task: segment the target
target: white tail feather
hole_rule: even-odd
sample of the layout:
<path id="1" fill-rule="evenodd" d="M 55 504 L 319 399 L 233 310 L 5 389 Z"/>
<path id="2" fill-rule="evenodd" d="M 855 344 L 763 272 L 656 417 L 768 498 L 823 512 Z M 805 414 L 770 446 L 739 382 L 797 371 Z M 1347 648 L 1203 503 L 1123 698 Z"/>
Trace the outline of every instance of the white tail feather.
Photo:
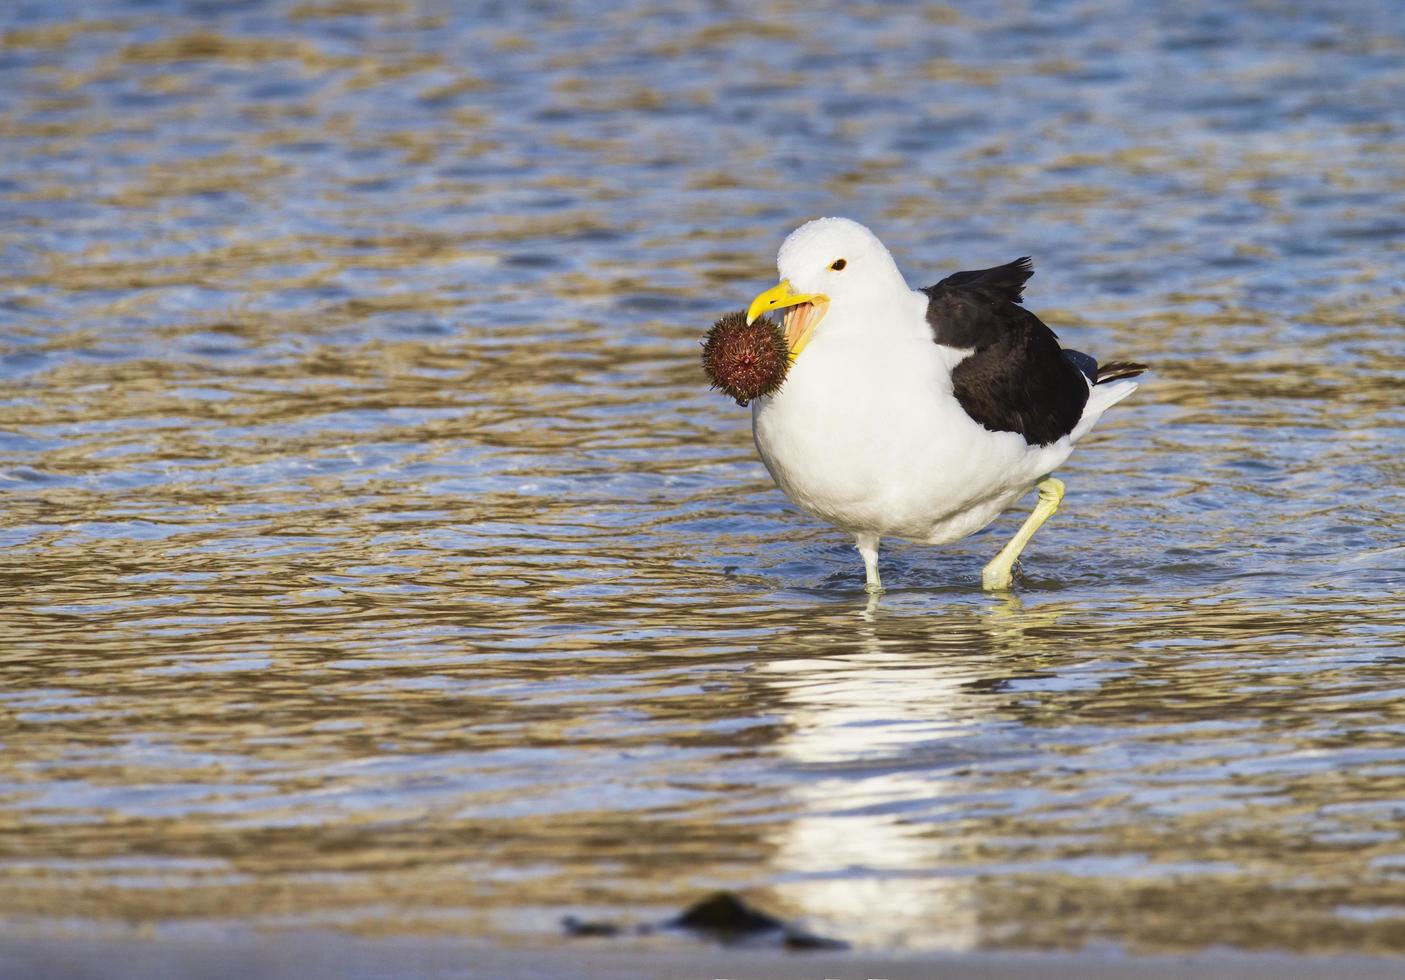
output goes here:
<path id="1" fill-rule="evenodd" d="M 1091 386 L 1088 400 L 1078 423 L 1071 434 L 1072 441 L 1077 444 L 1095 425 L 1107 409 L 1131 394 L 1140 386 L 1130 378 Z"/>

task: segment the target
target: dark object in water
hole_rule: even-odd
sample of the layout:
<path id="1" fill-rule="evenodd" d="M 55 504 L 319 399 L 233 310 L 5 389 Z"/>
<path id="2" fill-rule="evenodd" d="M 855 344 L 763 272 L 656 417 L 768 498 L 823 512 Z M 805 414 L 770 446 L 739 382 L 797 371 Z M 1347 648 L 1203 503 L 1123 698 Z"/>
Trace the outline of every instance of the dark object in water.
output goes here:
<path id="1" fill-rule="evenodd" d="M 843 950 L 849 948 L 849 944 L 844 941 L 818 936 L 808 933 L 787 930 L 783 939 L 783 945 L 785 949 L 798 952 L 826 950 Z"/>
<path id="2" fill-rule="evenodd" d="M 790 363 L 790 352 L 781 326 L 768 318 L 762 317 L 747 325 L 745 312 L 729 313 L 717 320 L 704 339 L 702 356 L 703 366 L 712 387 L 735 399 L 739 405 L 746 406 L 750 400 L 772 394 L 782 386 Z"/>
<path id="3" fill-rule="evenodd" d="M 779 944 L 781 948 L 793 951 L 848 949 L 848 943 L 814 935 L 800 930 L 749 906 L 730 892 L 719 892 L 692 905 L 679 915 L 658 925 L 642 924 L 629 929 L 608 921 L 584 921 L 568 915 L 561 921 L 566 934 L 573 937 L 612 937 L 624 935 L 649 935 L 657 929 L 685 929 L 711 939 L 723 945 L 744 944 L 748 946 Z"/>
<path id="4" fill-rule="evenodd" d="M 749 906 L 736 896 L 728 892 L 719 892 L 690 906 L 685 912 L 663 924 L 667 928 L 682 928 L 710 935 L 725 944 L 743 941 L 760 934 L 779 932 L 783 948 L 794 951 L 847 949 L 848 943 L 807 933 Z"/>
<path id="5" fill-rule="evenodd" d="M 764 913 L 749 907 L 733 894 L 726 892 L 720 892 L 694 904 L 681 914 L 666 923 L 668 927 L 718 933 L 748 933 L 777 930 L 785 928 L 782 922 Z"/>
<path id="6" fill-rule="evenodd" d="M 576 937 L 611 937 L 619 935 L 622 931 L 621 927 L 613 923 L 594 921 L 585 921 L 572 916 L 567 916 L 562 919 L 562 925 L 568 935 Z"/>

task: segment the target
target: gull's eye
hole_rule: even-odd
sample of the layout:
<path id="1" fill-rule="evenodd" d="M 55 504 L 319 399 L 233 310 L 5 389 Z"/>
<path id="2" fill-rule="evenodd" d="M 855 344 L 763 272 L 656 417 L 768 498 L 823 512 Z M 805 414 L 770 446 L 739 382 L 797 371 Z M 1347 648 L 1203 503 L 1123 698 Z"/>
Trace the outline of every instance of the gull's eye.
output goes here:
<path id="1" fill-rule="evenodd" d="M 841 258 L 836 260 L 831 264 L 830 269 L 834 271 L 841 271 L 846 267 L 847 263 L 845 259 Z"/>

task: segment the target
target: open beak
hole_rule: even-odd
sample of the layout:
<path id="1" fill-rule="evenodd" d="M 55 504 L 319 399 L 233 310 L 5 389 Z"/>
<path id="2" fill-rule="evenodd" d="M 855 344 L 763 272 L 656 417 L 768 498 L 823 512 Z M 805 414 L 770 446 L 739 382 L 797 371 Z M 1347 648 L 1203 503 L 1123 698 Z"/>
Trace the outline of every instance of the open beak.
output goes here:
<path id="1" fill-rule="evenodd" d="M 783 322 L 785 339 L 790 350 L 790 359 L 794 360 L 808 343 L 817 325 L 824 316 L 829 304 L 829 298 L 822 294 L 804 294 L 794 293 L 788 280 L 783 280 L 775 286 L 757 296 L 752 302 L 747 313 L 747 324 L 754 322 L 758 317 L 774 310 L 787 309 Z"/>

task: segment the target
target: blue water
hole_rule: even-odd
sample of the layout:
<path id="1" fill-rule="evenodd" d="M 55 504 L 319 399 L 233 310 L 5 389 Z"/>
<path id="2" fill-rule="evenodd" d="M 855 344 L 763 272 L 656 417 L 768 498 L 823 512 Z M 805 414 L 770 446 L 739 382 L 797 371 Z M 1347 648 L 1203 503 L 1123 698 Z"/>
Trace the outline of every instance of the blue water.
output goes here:
<path id="1" fill-rule="evenodd" d="M 562 943 L 559 915 L 653 922 L 717 887 L 859 947 L 937 949 L 1063 946 L 1405 951 L 1405 545 L 1402 540 L 1405 19 L 1397 3 L 811 5 L 72 2 L 19 1 L 0 10 L 0 488 L 0 828 L 0 918 L 8 929 L 108 932 L 327 927 Z M 848 539 L 793 509 L 756 461 L 745 412 L 707 389 L 697 362 L 701 332 L 774 281 L 774 251 L 791 227 L 823 213 L 857 217 L 883 236 L 914 284 L 1032 254 L 1028 303 L 1073 347 L 1154 367 L 1061 472 L 1069 498 L 1027 551 L 1017 598 L 981 594 L 978 573 L 1020 516 L 949 548 L 885 547 L 883 601 L 870 607 Z"/>

